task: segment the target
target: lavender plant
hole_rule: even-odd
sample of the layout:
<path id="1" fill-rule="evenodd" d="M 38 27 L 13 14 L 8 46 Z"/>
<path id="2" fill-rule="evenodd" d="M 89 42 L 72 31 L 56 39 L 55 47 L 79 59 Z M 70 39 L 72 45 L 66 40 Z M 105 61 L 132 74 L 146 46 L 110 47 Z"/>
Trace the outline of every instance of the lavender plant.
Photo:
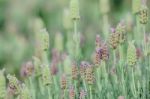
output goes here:
<path id="1" fill-rule="evenodd" d="M 54 41 L 54 49 L 51 45 L 50 38 L 52 38 L 46 29 L 39 30 L 39 31 L 35 36 L 35 49 L 33 57 L 30 58 L 33 60 L 25 62 L 21 68 L 21 79 L 13 75 L 9 74 L 5 77 L 4 69 L 0 71 L 0 99 L 150 99 L 150 78 L 149 74 L 150 70 L 150 37 L 145 37 L 147 36 L 146 29 L 146 23 L 147 25 L 149 20 L 148 15 L 148 8 L 145 0 L 143 0 L 142 4 L 140 0 L 133 0 L 133 16 L 136 15 L 136 21 L 134 25 L 135 30 L 128 26 L 130 24 L 125 24 L 126 20 L 121 21 L 116 24 L 116 27 L 111 29 L 109 27 L 111 23 L 108 22 L 108 18 L 110 10 L 110 0 L 100 0 L 100 8 L 103 18 L 103 27 L 101 28 L 104 34 L 104 36 L 101 34 L 96 34 L 95 41 L 91 41 L 94 46 L 94 42 L 95 43 L 94 54 L 91 61 L 89 57 L 81 57 L 84 51 L 81 47 L 81 38 L 78 27 L 79 27 L 79 19 L 82 23 L 82 17 L 80 17 L 79 5 L 81 1 L 77 0 L 70 0 L 70 10 L 66 9 L 63 18 L 63 25 L 66 31 L 67 41 L 64 40 L 65 36 L 61 33 L 58 32 L 55 36 Z M 137 42 L 136 33 L 138 33 L 137 36 L 142 35 L 144 37 L 138 37 L 142 43 L 138 41 Z M 128 29 L 134 32 L 132 36 L 128 34 Z M 39 28 L 43 27 L 43 22 L 38 22 L 40 23 Z M 71 22 L 74 24 L 72 29 Z M 69 32 L 73 31 L 73 33 Z"/>

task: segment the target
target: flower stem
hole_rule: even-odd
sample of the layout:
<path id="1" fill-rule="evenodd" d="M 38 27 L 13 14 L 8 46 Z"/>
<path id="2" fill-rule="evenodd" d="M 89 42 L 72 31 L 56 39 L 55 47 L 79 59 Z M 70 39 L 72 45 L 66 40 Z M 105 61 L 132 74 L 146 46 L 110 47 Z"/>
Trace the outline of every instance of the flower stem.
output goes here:
<path id="1" fill-rule="evenodd" d="M 135 80 L 134 75 L 134 68 L 132 66 L 132 81 L 133 81 L 132 84 L 133 82 L 132 90 L 134 97 L 137 98 L 136 93 L 135 81 L 134 80 Z"/>
<path id="2" fill-rule="evenodd" d="M 38 77 L 40 91 L 43 96 L 44 92 L 44 89 L 42 88 L 44 88 L 42 84 L 42 80 L 40 76 L 39 79 Z"/>
<path id="3" fill-rule="evenodd" d="M 100 65 L 97 69 L 97 78 L 98 88 L 100 91 Z"/>
<path id="4" fill-rule="evenodd" d="M 49 89 L 49 86 L 47 86 L 48 94 L 49 99 L 52 99 L 50 87 Z"/>
<path id="5" fill-rule="evenodd" d="M 93 99 L 92 92 L 92 85 L 89 86 L 90 90 L 90 99 Z"/>
<path id="6" fill-rule="evenodd" d="M 86 83 L 84 79 L 83 78 L 83 82 L 85 90 L 86 92 L 87 90 Z"/>
<path id="7" fill-rule="evenodd" d="M 109 29 L 108 16 L 109 15 L 105 14 L 103 16 L 103 32 L 106 39 L 108 36 L 109 30 L 108 32 Z"/>
<path id="8" fill-rule="evenodd" d="M 113 50 L 113 54 L 114 62 L 114 66 L 116 63 L 116 50 Z"/>
<path id="9" fill-rule="evenodd" d="M 29 77 L 29 81 L 31 90 L 32 95 L 32 99 L 36 99 L 35 96 L 35 92 L 33 83 L 32 78 L 33 77 Z"/>
<path id="10" fill-rule="evenodd" d="M 77 20 L 74 20 L 74 34 L 73 39 L 74 37 L 75 47 L 74 45 L 75 49 L 75 58 L 77 61 L 80 56 L 78 55 L 82 54 L 80 52 L 80 39 L 79 34 L 77 30 Z"/>

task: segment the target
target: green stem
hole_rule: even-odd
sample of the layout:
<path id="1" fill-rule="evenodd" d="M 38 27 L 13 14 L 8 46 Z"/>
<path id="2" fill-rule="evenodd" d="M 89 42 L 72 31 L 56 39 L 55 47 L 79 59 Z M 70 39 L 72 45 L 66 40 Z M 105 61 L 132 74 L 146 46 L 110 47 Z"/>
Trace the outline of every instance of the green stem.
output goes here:
<path id="1" fill-rule="evenodd" d="M 54 83 L 57 91 L 58 88 L 57 81 L 57 80 L 56 76 L 54 76 Z"/>
<path id="2" fill-rule="evenodd" d="M 78 40 L 77 35 L 78 37 L 77 26 L 77 22 L 78 21 L 74 20 L 74 34 L 75 46 L 75 59 L 77 59 L 78 55 L 77 56 L 78 48 Z"/>
<path id="3" fill-rule="evenodd" d="M 93 99 L 92 92 L 92 85 L 89 86 L 90 90 L 90 99 Z"/>
<path id="4" fill-rule="evenodd" d="M 109 27 L 108 16 L 109 15 L 105 14 L 103 16 L 103 32 L 106 39 L 108 37 L 109 29 Z"/>
<path id="5" fill-rule="evenodd" d="M 75 89 L 76 97 L 78 95 L 77 86 L 77 82 L 78 81 L 74 80 Z"/>
<path id="6" fill-rule="evenodd" d="M 123 66 L 119 66 L 121 67 L 121 72 L 122 78 L 121 76 L 122 80 L 121 78 L 122 82 L 122 90 L 124 91 L 122 91 L 125 97 L 126 95 L 126 90 L 125 83 L 124 70 Z"/>
<path id="7" fill-rule="evenodd" d="M 120 63 L 122 63 L 124 59 L 123 50 L 123 45 L 119 45 L 120 58 Z"/>
<path id="8" fill-rule="evenodd" d="M 142 42 L 141 39 L 142 39 L 141 36 L 142 36 L 140 32 L 141 30 L 140 23 L 139 22 L 139 18 L 137 14 L 136 16 L 136 32 L 134 32 L 134 37 L 138 43 L 136 44 L 140 44 Z"/>
<path id="9" fill-rule="evenodd" d="M 86 92 L 87 90 L 86 83 L 84 79 L 83 78 L 83 82 L 85 90 Z"/>
<path id="10" fill-rule="evenodd" d="M 146 79 L 144 78 L 142 79 L 142 83 L 143 95 L 142 93 L 143 98 L 141 99 L 146 99 Z"/>
<path id="11" fill-rule="evenodd" d="M 146 34 L 145 25 L 143 25 L 143 29 L 144 37 L 144 44 L 146 40 L 146 38 L 145 40 Z"/>
<path id="12" fill-rule="evenodd" d="M 100 91 L 100 66 L 98 66 L 97 71 L 97 78 L 98 88 Z"/>
<path id="13" fill-rule="evenodd" d="M 42 84 L 42 80 L 40 76 L 39 79 L 38 77 L 40 91 L 43 96 L 44 94 L 44 89 L 42 88 L 44 88 Z"/>
<path id="14" fill-rule="evenodd" d="M 42 56 L 42 60 L 43 64 L 48 64 L 48 62 L 47 51 L 43 51 Z"/>
<path id="15" fill-rule="evenodd" d="M 66 89 L 63 90 L 64 96 L 63 95 L 64 99 L 66 98 Z"/>
<path id="16" fill-rule="evenodd" d="M 77 34 L 77 22 L 78 21 L 74 20 L 74 32 L 76 36 Z"/>
<path id="17" fill-rule="evenodd" d="M 102 61 L 103 65 L 102 63 L 102 73 L 104 81 L 103 84 L 106 88 L 108 81 L 108 76 L 106 66 L 106 62 L 104 61 Z"/>
<path id="18" fill-rule="evenodd" d="M 147 53 L 147 49 L 146 38 L 146 34 L 145 25 L 143 25 L 143 31 L 144 37 L 143 37 L 144 49 L 144 54 L 146 57 Z"/>
<path id="19" fill-rule="evenodd" d="M 135 83 L 134 79 L 135 81 L 134 76 L 134 70 L 132 66 L 132 77 L 133 85 L 132 89 L 133 87 L 132 91 L 133 89 L 133 94 L 136 99 L 137 97 L 136 94 L 137 96 L 136 91 Z"/>
<path id="20" fill-rule="evenodd" d="M 116 50 L 113 50 L 113 54 L 114 60 L 114 66 L 116 63 Z"/>
<path id="21" fill-rule="evenodd" d="M 52 99 L 51 92 L 51 88 L 50 90 L 49 86 L 47 86 L 48 94 L 49 99 Z"/>
<path id="22" fill-rule="evenodd" d="M 57 94 L 59 92 L 59 88 L 58 88 L 56 74 L 53 78 L 55 86 L 55 90 Z M 59 96 L 56 94 L 55 97 L 59 98 L 56 96 Z"/>
<path id="23" fill-rule="evenodd" d="M 29 79 L 31 91 L 33 98 L 31 99 L 36 99 L 35 96 L 35 92 L 33 83 L 32 78 L 33 77 L 29 77 Z"/>
<path id="24" fill-rule="evenodd" d="M 79 59 L 77 58 L 80 58 L 81 54 L 80 49 L 80 36 L 77 30 L 77 20 L 74 20 L 74 34 L 75 48 L 75 58 L 78 62 Z"/>

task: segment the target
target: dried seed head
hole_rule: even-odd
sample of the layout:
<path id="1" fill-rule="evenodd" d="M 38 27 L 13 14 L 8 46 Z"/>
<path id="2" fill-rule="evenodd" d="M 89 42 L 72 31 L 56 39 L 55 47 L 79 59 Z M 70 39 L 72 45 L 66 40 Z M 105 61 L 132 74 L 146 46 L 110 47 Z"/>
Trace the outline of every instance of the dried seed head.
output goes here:
<path id="1" fill-rule="evenodd" d="M 40 59 L 36 58 L 38 57 L 33 57 L 34 70 L 36 76 L 41 76 L 42 72 L 41 74 L 41 63 Z"/>
<path id="2" fill-rule="evenodd" d="M 34 66 L 32 62 L 33 61 L 29 61 L 27 62 L 22 65 L 21 74 L 23 77 L 30 76 L 33 74 L 34 70 Z"/>
<path id="3" fill-rule="evenodd" d="M 100 10 L 102 14 L 105 14 L 109 12 L 110 10 L 110 5 L 109 1 L 111 0 L 100 0 Z"/>
<path id="4" fill-rule="evenodd" d="M 141 4 L 141 0 L 132 0 L 132 10 L 133 14 L 137 14 L 139 12 Z"/>
<path id="5" fill-rule="evenodd" d="M 79 20 L 80 19 L 79 10 L 79 1 L 77 0 L 71 0 L 70 5 L 70 9 L 71 19 L 74 20 Z"/>
<path id="6" fill-rule="evenodd" d="M 69 99 L 75 99 L 75 93 L 74 86 L 72 84 L 69 89 Z"/>
<path id="7" fill-rule="evenodd" d="M 139 12 L 139 20 L 141 24 L 147 24 L 148 22 L 148 7 L 147 9 L 146 5 L 142 5 Z"/>
<path id="8" fill-rule="evenodd" d="M 46 86 L 52 84 L 51 80 L 51 76 L 49 66 L 48 65 L 44 65 L 42 70 L 42 74 L 43 84 Z"/>
<path id="9" fill-rule="evenodd" d="M 119 43 L 119 33 L 114 30 L 116 29 L 112 28 L 111 31 L 112 33 L 110 35 L 109 42 L 110 46 L 114 49 L 116 49 Z"/>
<path id="10" fill-rule="evenodd" d="M 65 74 L 64 73 L 61 77 L 61 89 L 64 90 L 67 88 L 67 79 Z"/>
<path id="11" fill-rule="evenodd" d="M 19 99 L 32 99 L 31 94 L 30 96 L 30 92 L 27 86 L 24 85 L 26 84 L 22 84 L 21 92 L 19 96 Z"/>
<path id="12" fill-rule="evenodd" d="M 45 30 L 47 29 L 43 29 L 42 31 L 41 29 L 40 36 L 41 40 L 40 41 L 40 45 L 42 49 L 42 50 L 47 51 L 49 47 L 49 35 L 47 31 Z"/>
<path id="13" fill-rule="evenodd" d="M 126 29 L 124 21 L 122 21 L 117 25 L 116 30 L 116 32 L 119 36 L 119 43 L 121 44 L 125 42 L 126 38 Z"/>
<path id="14" fill-rule="evenodd" d="M 133 40 L 132 42 L 129 42 L 129 45 L 127 51 L 127 61 L 128 65 L 132 66 L 136 64 L 137 60 L 136 49 L 134 45 L 134 44 Z"/>
<path id="15" fill-rule="evenodd" d="M 79 99 L 85 99 L 85 97 L 87 93 L 86 94 L 85 90 L 82 89 L 80 92 L 80 96 Z"/>
<path id="16" fill-rule="evenodd" d="M 101 48 L 98 50 L 100 58 L 101 59 L 105 61 L 108 60 L 109 57 L 108 48 L 105 42 L 102 47 L 101 45 Z"/>
<path id="17" fill-rule="evenodd" d="M 94 76 L 93 69 L 91 65 L 87 67 L 86 70 L 86 76 L 85 74 L 86 77 L 85 78 L 88 84 L 92 85 L 92 83 L 93 85 L 95 80 Z"/>
<path id="18" fill-rule="evenodd" d="M 99 66 L 101 61 L 99 52 L 97 51 L 95 51 L 93 58 L 93 63 L 96 64 L 94 65 L 98 67 Z"/>
<path id="19" fill-rule="evenodd" d="M 0 71 L 0 99 L 4 99 L 6 96 L 6 80 L 4 74 L 5 69 L 1 70 Z"/>
<path id="20" fill-rule="evenodd" d="M 15 76 L 9 75 L 7 75 L 7 79 L 9 80 L 9 85 L 8 86 L 10 91 L 14 94 L 19 94 L 21 89 L 20 84 L 18 80 Z"/>
<path id="21" fill-rule="evenodd" d="M 80 65 L 80 75 L 82 79 L 85 78 L 85 75 L 86 71 L 85 73 L 86 69 L 88 63 L 86 61 L 82 61 Z"/>
<path id="22" fill-rule="evenodd" d="M 78 73 L 79 75 L 78 71 L 78 67 L 76 62 L 73 62 L 72 65 L 72 78 L 73 80 L 77 80 L 78 78 Z"/>

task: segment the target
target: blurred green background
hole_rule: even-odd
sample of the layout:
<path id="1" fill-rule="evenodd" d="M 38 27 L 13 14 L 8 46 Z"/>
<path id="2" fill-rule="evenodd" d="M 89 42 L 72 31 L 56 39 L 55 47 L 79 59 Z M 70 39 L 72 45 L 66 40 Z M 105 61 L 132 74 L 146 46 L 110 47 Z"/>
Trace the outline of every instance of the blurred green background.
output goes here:
<path id="1" fill-rule="evenodd" d="M 70 0 L 0 0 L 0 68 L 6 67 L 8 73 L 9 72 L 16 72 L 19 70 L 22 63 L 31 59 L 34 54 L 35 44 L 35 37 L 34 39 L 35 32 L 38 32 L 38 24 L 37 19 L 41 19 L 43 21 L 44 25 L 44 26 L 48 31 L 50 35 L 50 45 L 49 58 L 51 55 L 51 51 L 54 45 L 54 41 L 56 33 L 61 32 L 64 37 L 64 45 L 66 42 L 66 32 L 67 32 L 63 25 L 63 17 L 64 9 L 68 9 L 69 7 Z M 79 0 L 80 6 L 80 13 L 81 19 L 79 23 L 79 27 L 78 31 L 83 35 L 84 39 L 84 43 L 82 49 L 83 49 L 83 53 L 84 59 L 88 59 L 91 55 L 94 48 L 95 35 L 97 34 L 101 34 L 102 30 L 102 22 L 101 18 L 102 18 L 100 11 L 99 2 L 99 0 Z M 133 0 L 110 0 L 110 4 L 111 10 L 108 14 L 109 16 L 109 20 L 110 26 L 115 26 L 122 18 L 126 18 L 126 14 L 131 13 L 131 1 Z M 66 51 L 65 49 L 64 47 L 64 51 Z"/>

